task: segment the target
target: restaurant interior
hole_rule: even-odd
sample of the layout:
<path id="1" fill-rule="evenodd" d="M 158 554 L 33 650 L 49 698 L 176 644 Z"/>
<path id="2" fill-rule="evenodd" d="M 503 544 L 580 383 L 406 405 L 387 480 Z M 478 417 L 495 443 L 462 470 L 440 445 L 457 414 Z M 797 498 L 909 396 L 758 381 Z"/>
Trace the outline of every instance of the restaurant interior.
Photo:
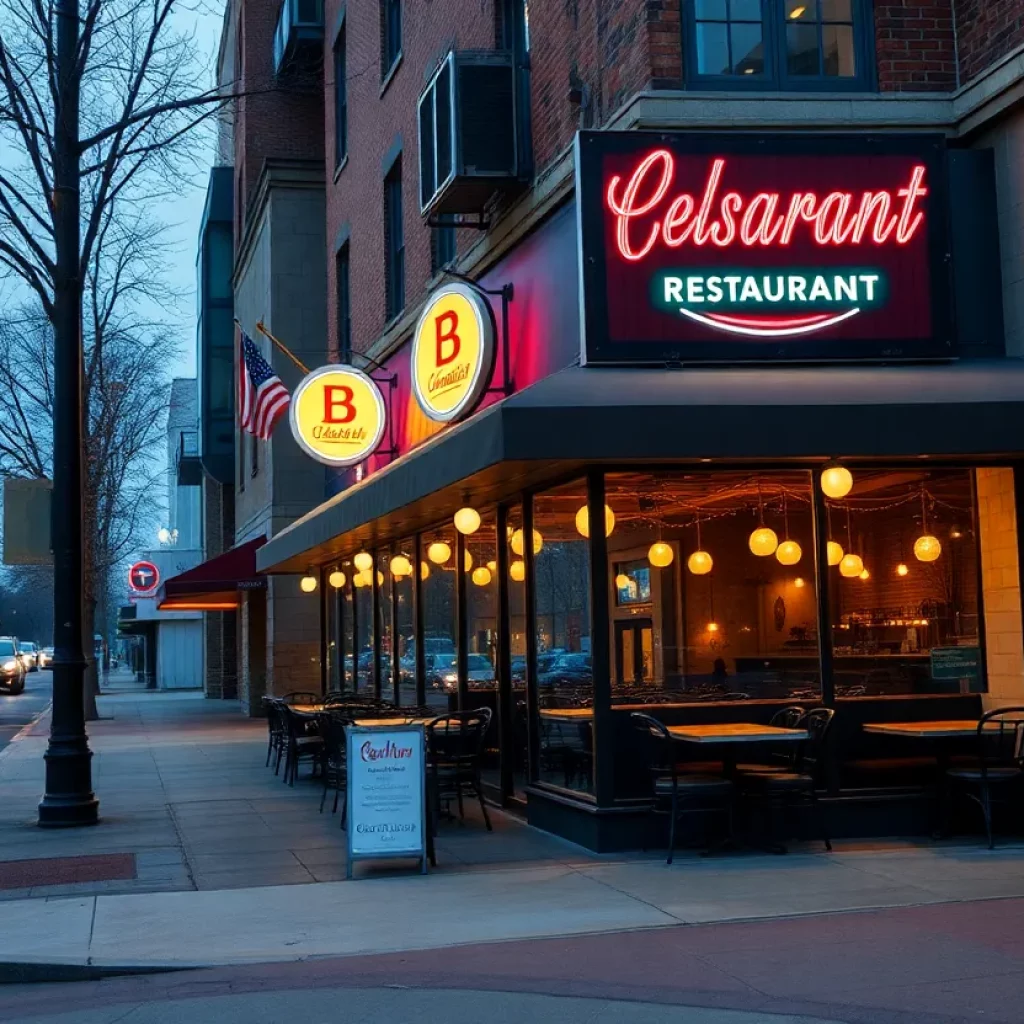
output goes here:
<path id="1" fill-rule="evenodd" d="M 475 507 L 471 496 L 442 522 L 395 542 L 366 546 L 321 567 L 325 690 L 386 696 L 397 705 L 451 711 L 488 707 L 494 712 L 486 742 L 484 779 L 490 799 L 523 812 L 531 822 L 597 849 L 637 848 L 650 837 L 651 765 L 637 711 L 671 728 L 773 722 L 788 709 L 828 708 L 829 733 L 813 760 L 814 787 L 834 836 L 933 832 L 936 772 L 972 746 L 974 735 L 916 738 L 883 731 L 886 723 L 978 720 L 994 692 L 997 704 L 1020 689 L 1021 620 L 1013 469 L 916 463 L 895 464 L 718 468 L 669 466 L 591 467 L 492 507 Z M 673 744 L 680 772 L 727 772 L 735 757 L 716 742 Z M 743 743 L 742 760 L 781 756 L 762 736 L 758 745 Z M 978 832 L 982 823 L 966 815 L 964 826 Z M 792 829 L 813 831 L 813 823 L 797 820 Z"/>

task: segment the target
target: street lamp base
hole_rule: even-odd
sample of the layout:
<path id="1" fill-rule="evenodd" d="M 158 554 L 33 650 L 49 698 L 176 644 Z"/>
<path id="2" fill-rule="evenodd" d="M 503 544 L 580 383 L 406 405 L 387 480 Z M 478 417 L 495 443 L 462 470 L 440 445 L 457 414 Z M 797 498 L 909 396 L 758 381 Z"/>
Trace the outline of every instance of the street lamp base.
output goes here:
<path id="1" fill-rule="evenodd" d="M 98 824 L 99 820 L 98 812 L 99 802 L 91 792 L 83 795 L 76 794 L 65 796 L 45 795 L 38 808 L 38 826 L 46 828 L 67 828 L 88 826 Z"/>

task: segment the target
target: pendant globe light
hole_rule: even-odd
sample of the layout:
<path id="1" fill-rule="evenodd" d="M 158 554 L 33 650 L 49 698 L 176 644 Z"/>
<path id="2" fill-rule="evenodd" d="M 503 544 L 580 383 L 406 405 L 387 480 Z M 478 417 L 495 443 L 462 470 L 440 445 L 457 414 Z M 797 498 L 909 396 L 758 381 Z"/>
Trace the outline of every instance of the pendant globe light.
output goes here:
<path id="1" fill-rule="evenodd" d="M 915 542 L 913 548 L 915 557 L 920 561 L 927 563 L 934 562 L 940 557 L 942 549 L 941 543 L 938 538 L 929 532 L 924 488 L 922 488 L 921 496 L 923 533 Z"/>
<path id="2" fill-rule="evenodd" d="M 521 560 L 514 560 L 510 563 L 509 570 L 509 574 L 512 580 L 516 582 L 523 582 L 525 579 L 525 563 Z"/>
<path id="3" fill-rule="evenodd" d="M 485 566 L 480 566 L 472 571 L 471 578 L 473 583 L 480 587 L 485 587 L 491 582 L 492 576 L 491 571 Z"/>
<path id="4" fill-rule="evenodd" d="M 847 518 L 848 550 L 839 563 L 839 570 L 841 575 L 846 578 L 852 578 L 859 577 L 864 570 L 863 559 L 858 555 L 853 553 L 851 515 L 849 507 L 847 507 Z"/>
<path id="5" fill-rule="evenodd" d="M 331 586 L 335 589 L 340 589 L 345 586 L 346 580 L 346 576 L 344 572 L 336 569 L 330 573 L 328 580 Z"/>
<path id="6" fill-rule="evenodd" d="M 454 524 L 457 530 L 464 535 L 471 535 L 479 529 L 481 524 L 481 518 L 479 512 L 471 507 L 463 507 L 456 512 L 453 518 Z"/>
<path id="7" fill-rule="evenodd" d="M 575 525 L 578 532 L 585 538 L 589 538 L 590 534 L 589 527 L 589 510 L 588 505 L 584 505 L 578 509 L 575 518 Z M 604 507 L 605 527 L 605 537 L 610 536 L 614 529 L 615 523 L 615 517 L 613 512 L 609 506 L 605 503 Z"/>
<path id="8" fill-rule="evenodd" d="M 317 588 L 317 577 L 310 572 L 301 578 L 300 583 L 301 590 L 305 593 L 313 593 Z"/>
<path id="9" fill-rule="evenodd" d="M 522 528 L 514 530 L 510 539 L 510 545 L 514 554 L 521 557 L 524 555 L 524 540 Z M 534 555 L 539 554 L 543 547 L 543 540 L 542 536 L 538 530 L 534 529 L 532 539 Z"/>
<path id="10" fill-rule="evenodd" d="M 831 507 L 826 504 L 827 534 L 830 539 L 827 542 L 827 561 L 828 565 L 834 567 L 840 564 L 845 553 L 841 545 L 836 541 L 832 539 L 831 516 Z"/>
<path id="11" fill-rule="evenodd" d="M 406 556 L 400 554 L 393 557 L 390 562 L 390 570 L 393 576 L 399 579 L 412 574 L 413 570 L 412 564 Z"/>
<path id="12" fill-rule="evenodd" d="M 615 585 L 618 590 L 628 589 L 630 584 L 630 577 L 620 572 L 615 578 Z"/>
<path id="13" fill-rule="evenodd" d="M 365 551 L 361 551 L 354 556 L 353 562 L 356 568 L 361 571 L 372 569 L 373 563 L 373 558 L 371 554 Z"/>
<path id="14" fill-rule="evenodd" d="M 428 579 L 430 575 L 430 564 L 426 561 L 420 561 L 420 577 L 423 582 Z"/>
<path id="15" fill-rule="evenodd" d="M 821 473 L 820 482 L 822 492 L 827 496 L 834 499 L 841 499 L 851 492 L 853 484 L 853 478 L 851 472 L 845 467 L 837 463 L 834 463 L 825 467 Z"/>
<path id="16" fill-rule="evenodd" d="M 748 541 L 750 552 L 759 557 L 766 557 L 774 554 L 778 547 L 778 540 L 776 532 L 764 524 L 764 514 L 760 480 L 758 478 L 758 504 L 759 526 L 751 534 Z"/>
<path id="17" fill-rule="evenodd" d="M 777 559 L 782 565 L 791 566 L 798 564 L 802 557 L 802 550 L 799 544 L 789 538 L 788 523 L 788 511 L 787 498 L 784 491 L 783 496 L 783 504 L 785 539 L 778 547 L 775 553 Z"/>
<path id="18" fill-rule="evenodd" d="M 665 568 L 672 564 L 674 557 L 674 551 L 670 545 L 662 541 L 657 541 L 650 547 L 648 555 L 649 560 L 652 565 L 659 568 Z"/>
<path id="19" fill-rule="evenodd" d="M 697 539 L 697 549 L 689 557 L 687 561 L 687 567 L 692 574 L 700 576 L 710 573 L 713 567 L 713 559 L 710 553 L 702 549 L 701 539 L 700 518 L 699 512 L 696 519 Z"/>
<path id="20" fill-rule="evenodd" d="M 443 541 L 435 541 L 428 546 L 427 553 L 428 559 L 436 565 L 443 565 L 448 562 L 451 556 L 451 547 Z"/>

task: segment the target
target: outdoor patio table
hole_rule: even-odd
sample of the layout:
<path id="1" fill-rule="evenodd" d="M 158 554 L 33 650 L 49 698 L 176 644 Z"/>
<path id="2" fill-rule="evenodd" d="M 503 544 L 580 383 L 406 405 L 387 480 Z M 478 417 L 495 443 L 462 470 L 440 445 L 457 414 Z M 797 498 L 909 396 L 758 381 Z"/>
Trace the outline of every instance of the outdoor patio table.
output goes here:
<path id="1" fill-rule="evenodd" d="M 354 725 L 360 727 L 389 726 L 400 726 L 425 723 L 427 719 L 409 716 L 395 716 L 384 718 L 360 718 L 352 720 Z"/>
<path id="2" fill-rule="evenodd" d="M 728 776 L 734 774 L 737 757 L 736 745 L 746 743 L 775 742 L 798 742 L 807 740 L 809 736 L 808 730 L 749 723 L 715 723 L 711 724 L 677 725 L 666 726 L 673 740 L 700 745 L 725 745 L 722 758 L 724 774 Z"/>
<path id="3" fill-rule="evenodd" d="M 547 708 L 540 710 L 539 714 L 543 718 L 557 721 L 574 722 L 593 718 L 593 708 Z"/>

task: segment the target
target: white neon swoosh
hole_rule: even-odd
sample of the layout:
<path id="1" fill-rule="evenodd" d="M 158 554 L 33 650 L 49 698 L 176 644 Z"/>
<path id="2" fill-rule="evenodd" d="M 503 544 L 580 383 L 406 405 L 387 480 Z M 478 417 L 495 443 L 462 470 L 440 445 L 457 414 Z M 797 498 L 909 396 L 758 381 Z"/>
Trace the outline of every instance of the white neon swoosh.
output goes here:
<path id="1" fill-rule="evenodd" d="M 780 337 L 813 333 L 844 321 L 858 314 L 862 310 L 855 308 L 823 321 L 796 328 L 758 328 L 727 324 L 717 321 L 688 309 L 680 308 L 679 313 L 706 326 L 730 333 L 758 337 Z"/>

